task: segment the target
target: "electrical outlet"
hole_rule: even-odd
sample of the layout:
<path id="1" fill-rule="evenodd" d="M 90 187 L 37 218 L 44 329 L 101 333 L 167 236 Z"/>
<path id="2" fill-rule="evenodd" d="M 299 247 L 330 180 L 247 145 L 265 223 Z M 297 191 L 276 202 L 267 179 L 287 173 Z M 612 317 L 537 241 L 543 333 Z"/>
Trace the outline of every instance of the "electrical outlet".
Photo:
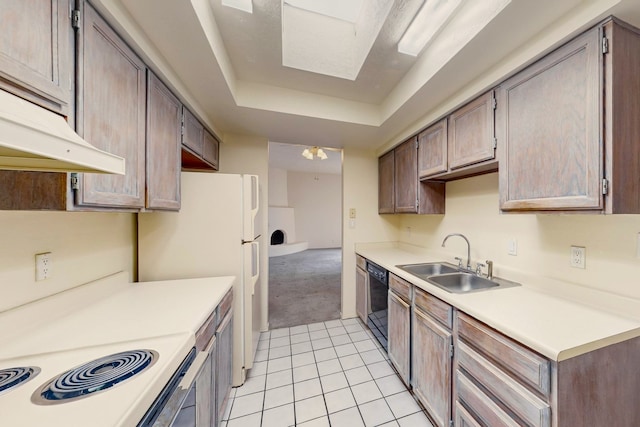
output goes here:
<path id="1" fill-rule="evenodd" d="M 507 251 L 508 255 L 517 256 L 517 240 L 514 238 L 510 238 L 507 245 Z"/>
<path id="2" fill-rule="evenodd" d="M 351 219 L 355 219 L 356 217 L 356 209 L 354 208 L 350 208 L 349 211 L 349 218 Z"/>
<path id="3" fill-rule="evenodd" d="M 571 267 L 585 269 L 586 259 L 586 247 L 571 246 L 570 263 Z"/>
<path id="4" fill-rule="evenodd" d="M 48 279 L 51 275 L 51 269 L 52 265 L 51 256 L 51 252 L 35 254 L 35 259 L 36 281 L 42 281 Z"/>

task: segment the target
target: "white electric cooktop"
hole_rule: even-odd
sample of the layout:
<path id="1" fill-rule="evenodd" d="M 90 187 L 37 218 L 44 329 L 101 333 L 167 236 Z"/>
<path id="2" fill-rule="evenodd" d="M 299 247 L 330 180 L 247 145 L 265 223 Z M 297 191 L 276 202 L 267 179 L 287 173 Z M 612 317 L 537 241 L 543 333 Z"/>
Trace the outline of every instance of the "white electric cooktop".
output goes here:
<path id="1" fill-rule="evenodd" d="M 101 280 L 0 314 L 0 390 L 2 390 L 3 372 L 12 368 L 35 367 L 32 379 L 0 392 L 0 426 L 129 427 L 136 426 L 188 354 L 195 344 L 195 332 L 231 287 L 235 278 L 229 277 L 138 283 L 126 283 L 126 275 L 115 275 L 107 280 Z M 127 353 L 126 358 L 152 356 L 153 361 L 137 374 L 101 391 L 89 393 L 86 397 L 66 400 L 61 403 L 44 402 L 35 397 L 43 386 L 59 375 L 84 364 L 121 352 L 133 352 L 135 356 Z M 115 365 L 101 362 L 91 375 L 113 370 Z"/>

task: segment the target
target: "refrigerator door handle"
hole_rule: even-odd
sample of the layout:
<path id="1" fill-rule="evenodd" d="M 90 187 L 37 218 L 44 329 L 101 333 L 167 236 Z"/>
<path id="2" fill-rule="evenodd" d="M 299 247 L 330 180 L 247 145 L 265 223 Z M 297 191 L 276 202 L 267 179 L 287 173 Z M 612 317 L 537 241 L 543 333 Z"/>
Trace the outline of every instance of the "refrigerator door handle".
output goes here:
<path id="1" fill-rule="evenodd" d="M 255 286 L 257 282 L 259 277 L 260 265 L 259 255 L 260 253 L 259 242 L 255 241 L 251 243 L 252 249 L 252 273 L 251 277 L 252 295 L 255 294 Z"/>

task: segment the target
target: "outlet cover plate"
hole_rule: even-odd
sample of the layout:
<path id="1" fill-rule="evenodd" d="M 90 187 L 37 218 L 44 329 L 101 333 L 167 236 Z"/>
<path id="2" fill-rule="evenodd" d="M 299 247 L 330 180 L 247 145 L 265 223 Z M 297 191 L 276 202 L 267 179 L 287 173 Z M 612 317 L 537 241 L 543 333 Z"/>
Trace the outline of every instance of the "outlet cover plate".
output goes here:
<path id="1" fill-rule="evenodd" d="M 572 246 L 571 245 L 570 262 L 571 267 L 585 269 L 586 265 L 586 247 Z"/>

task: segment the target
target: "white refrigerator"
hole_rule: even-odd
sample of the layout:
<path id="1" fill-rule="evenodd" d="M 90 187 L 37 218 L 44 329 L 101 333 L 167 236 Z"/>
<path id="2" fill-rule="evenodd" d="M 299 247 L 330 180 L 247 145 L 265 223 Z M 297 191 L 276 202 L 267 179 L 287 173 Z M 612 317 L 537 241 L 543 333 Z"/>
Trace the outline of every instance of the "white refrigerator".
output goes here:
<path id="1" fill-rule="evenodd" d="M 182 172 L 181 181 L 181 208 L 179 212 L 158 212 L 142 213 L 138 215 L 138 267 L 139 281 L 146 281 L 233 275 L 237 278 L 233 289 L 234 311 L 233 386 L 239 386 L 244 382 L 247 370 L 252 367 L 259 339 L 261 314 L 259 268 L 259 246 L 260 228 L 258 176 L 252 175 Z"/>

